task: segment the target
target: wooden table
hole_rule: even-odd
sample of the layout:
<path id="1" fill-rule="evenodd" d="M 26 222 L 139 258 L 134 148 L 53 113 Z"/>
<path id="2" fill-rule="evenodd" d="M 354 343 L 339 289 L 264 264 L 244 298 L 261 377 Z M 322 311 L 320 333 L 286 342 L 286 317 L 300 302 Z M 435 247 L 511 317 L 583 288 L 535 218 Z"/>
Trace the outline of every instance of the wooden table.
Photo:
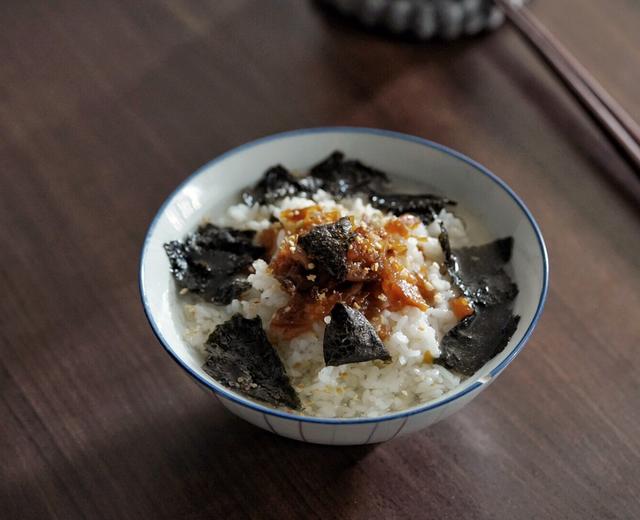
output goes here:
<path id="1" fill-rule="evenodd" d="M 572 100 L 510 29 L 464 42 L 423 46 L 369 35 L 303 1 L 31 1 L 0 4 L 0 234 L 2 243 L 0 270 L 0 518 L 452 518 L 640 518 L 640 207 L 630 171 Z M 551 288 L 545 313 L 529 345 L 493 387 L 458 414 L 425 431 L 375 447 L 339 448 L 307 445 L 274 436 L 234 418 L 178 368 L 157 343 L 142 313 L 137 286 L 138 257 L 145 230 L 162 201 L 181 179 L 220 152 L 259 136 L 292 128 L 334 124 L 379 127 L 425 136 L 460 150 L 490 167 L 522 195 L 542 226 L 551 257 Z M 640 116 L 640 3 L 600 0 L 538 0 L 533 8 L 638 120 Z"/>

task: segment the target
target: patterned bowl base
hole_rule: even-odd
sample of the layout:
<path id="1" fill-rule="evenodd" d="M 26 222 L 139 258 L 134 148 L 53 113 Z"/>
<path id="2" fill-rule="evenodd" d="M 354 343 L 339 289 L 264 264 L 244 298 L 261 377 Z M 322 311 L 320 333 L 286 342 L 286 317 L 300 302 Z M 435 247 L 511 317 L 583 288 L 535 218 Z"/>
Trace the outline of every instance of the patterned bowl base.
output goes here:
<path id="1" fill-rule="evenodd" d="M 395 34 L 412 36 L 422 40 L 437 38 L 449 40 L 461 37 L 474 35 L 486 30 L 492 30 L 500 26 L 504 20 L 504 15 L 494 4 L 492 0 L 320 0 L 324 4 L 332 6 L 342 13 L 354 17 L 367 27 L 384 28 Z M 512 0 L 514 4 L 521 4 L 526 0 Z"/>

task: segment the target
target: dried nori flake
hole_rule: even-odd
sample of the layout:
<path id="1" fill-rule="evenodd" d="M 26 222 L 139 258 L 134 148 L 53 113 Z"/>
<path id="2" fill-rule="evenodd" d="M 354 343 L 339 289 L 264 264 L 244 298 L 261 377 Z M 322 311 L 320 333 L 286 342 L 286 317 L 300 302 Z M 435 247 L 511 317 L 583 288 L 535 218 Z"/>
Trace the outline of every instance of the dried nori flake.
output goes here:
<path id="1" fill-rule="evenodd" d="M 373 327 L 362 313 L 342 303 L 338 303 L 332 308 L 330 322 L 325 329 L 323 344 L 324 361 L 327 366 L 337 366 L 349 363 L 354 363 L 379 359 L 385 361 L 390 361 L 391 357 Z"/>
<path id="2" fill-rule="evenodd" d="M 456 205 L 455 201 L 433 194 L 406 194 L 380 193 L 372 192 L 370 196 L 371 204 L 378 209 L 388 211 L 396 215 L 401 215 L 407 213 L 415 215 L 422 219 L 427 224 L 432 222 L 440 211 L 448 205 Z"/>
<path id="3" fill-rule="evenodd" d="M 217 381 L 252 398 L 277 406 L 284 406 L 294 409 L 300 408 L 300 401 L 290 382 L 283 365 L 276 351 L 270 343 L 263 328 L 261 318 L 248 319 L 237 313 L 226 322 L 218 326 L 211 334 L 205 344 L 208 356 L 202 369 Z"/>
<path id="4" fill-rule="evenodd" d="M 188 235 L 184 242 L 174 241 L 164 244 L 164 248 L 169 260 L 172 274 L 178 286 L 200 296 L 207 301 L 219 304 L 228 304 L 250 287 L 248 283 L 236 278 L 245 272 L 250 264 L 264 253 L 264 248 L 252 244 L 255 231 L 243 231 L 206 224 L 198 228 L 197 232 Z"/>
<path id="5" fill-rule="evenodd" d="M 446 268 L 450 273 L 453 276 L 456 270 L 456 266 L 455 261 L 453 257 L 448 232 L 443 224 L 441 222 L 440 227 L 441 231 L 438 238 L 439 242 L 444 254 L 445 260 L 444 264 Z"/>
<path id="6" fill-rule="evenodd" d="M 240 230 L 218 226 L 208 223 L 199 227 L 196 233 L 193 233 L 187 237 L 186 243 L 194 253 L 201 252 L 205 255 L 207 251 L 216 250 L 225 251 L 241 255 L 245 254 L 255 258 L 259 257 L 265 252 L 264 248 L 253 243 L 256 232 L 252 230 Z"/>
<path id="7" fill-rule="evenodd" d="M 472 375 L 487 362 L 503 350 L 514 333 L 521 317 L 513 314 L 509 302 L 496 305 L 486 306 L 478 306 L 474 315 L 467 317 L 451 329 L 444 337 L 441 343 L 442 355 L 436 362 L 467 376 Z"/>
<path id="8" fill-rule="evenodd" d="M 466 247 L 458 249 L 453 252 L 459 270 L 470 276 L 474 276 L 494 272 L 510 261 L 513 248 L 513 237 L 507 237 L 479 246 Z"/>
<path id="9" fill-rule="evenodd" d="M 282 198 L 296 196 L 309 197 L 318 190 L 319 184 L 317 180 L 311 177 L 306 177 L 299 179 L 292 175 L 287 169 L 280 165 L 277 165 L 268 169 L 260 180 L 254 187 L 243 192 L 242 195 L 243 202 L 250 207 L 256 203 L 263 204 L 271 204 Z"/>
<path id="10" fill-rule="evenodd" d="M 517 296 L 518 292 L 517 286 L 502 268 L 494 273 L 479 276 L 471 281 L 464 284 L 463 287 L 464 294 L 471 298 L 476 304 L 493 305 L 506 301 L 511 301 Z"/>
<path id="11" fill-rule="evenodd" d="M 448 233 L 442 224 L 439 238 L 445 257 L 445 265 L 455 284 L 463 294 L 473 301 L 475 313 L 454 326 L 444 337 L 441 343 L 442 356 L 435 361 L 465 375 L 471 375 L 504 349 L 517 327 L 520 317 L 512 313 L 513 302 L 519 290 L 505 271 L 503 266 L 510 260 L 513 246 L 513 237 L 499 239 L 484 245 L 454 249 L 450 247 Z"/>
<path id="12" fill-rule="evenodd" d="M 513 300 L 517 295 L 518 289 L 504 270 L 504 265 L 510 260 L 513 246 L 513 237 L 502 238 L 480 246 L 467 247 L 451 250 L 448 239 L 448 235 L 443 227 L 439 239 L 445 255 L 445 264 L 455 283 L 464 295 L 470 298 L 476 303 L 486 305 L 492 305 Z"/>
<path id="13" fill-rule="evenodd" d="M 352 226 L 349 218 L 343 217 L 334 223 L 314 226 L 309 232 L 299 237 L 298 244 L 312 261 L 317 265 L 318 269 L 326 271 L 338 281 L 343 281 L 347 274 L 347 255 L 349 246 L 355 235 L 352 231 Z"/>
<path id="14" fill-rule="evenodd" d="M 305 177 L 298 178 L 281 165 L 277 165 L 268 169 L 260 180 L 253 188 L 246 190 L 242 193 L 243 202 L 250 207 L 255 203 L 269 204 L 286 197 L 298 196 L 310 198 L 318 189 L 322 189 L 339 198 L 357 193 L 368 193 L 388 182 L 388 177 L 384 172 L 368 166 L 357 160 L 345 160 L 343 152 L 334 151 L 329 157 L 312 167 L 310 174 Z"/>
<path id="15" fill-rule="evenodd" d="M 311 177 L 317 179 L 321 188 L 338 198 L 359 193 L 367 193 L 389 182 L 387 174 L 381 171 L 366 165 L 357 160 L 345 160 L 344 153 L 335 150 L 330 156 L 313 167 L 310 172 Z"/>

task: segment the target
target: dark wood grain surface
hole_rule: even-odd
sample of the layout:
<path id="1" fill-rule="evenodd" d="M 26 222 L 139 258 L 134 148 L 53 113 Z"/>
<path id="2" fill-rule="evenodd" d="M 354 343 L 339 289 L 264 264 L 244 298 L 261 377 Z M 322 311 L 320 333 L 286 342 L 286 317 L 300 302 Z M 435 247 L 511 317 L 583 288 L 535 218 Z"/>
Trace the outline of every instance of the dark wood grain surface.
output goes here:
<path id="1" fill-rule="evenodd" d="M 8 0 L 0 4 L 0 518 L 173 518 L 639 518 L 640 512 L 640 205 L 633 174 L 580 109 L 510 29 L 462 42 L 424 46 L 372 36 L 325 14 L 306 1 L 55 1 Z M 292 128 L 335 124 L 381 127 L 425 136 L 460 150 L 490 167 L 522 195 L 542 226 L 551 257 L 551 287 L 546 311 L 529 345 L 494 385 L 460 413 L 425 431 L 371 448 L 337 448 L 307 445 L 270 435 L 232 416 L 176 366 L 156 342 L 142 312 L 137 289 L 138 256 L 145 230 L 164 197 L 190 172 L 224 150 L 262 135 Z M 532 8 L 636 118 L 640 117 L 640 3 L 620 0 L 538 0 Z"/>

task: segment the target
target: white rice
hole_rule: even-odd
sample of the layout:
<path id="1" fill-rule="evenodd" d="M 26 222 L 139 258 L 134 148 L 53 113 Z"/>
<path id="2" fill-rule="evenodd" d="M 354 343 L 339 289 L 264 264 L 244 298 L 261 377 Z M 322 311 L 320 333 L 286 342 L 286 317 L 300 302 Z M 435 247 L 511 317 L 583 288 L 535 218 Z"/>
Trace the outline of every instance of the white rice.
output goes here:
<path id="1" fill-rule="evenodd" d="M 440 354 L 439 341 L 457 321 L 449 306 L 449 300 L 457 296 L 448 277 L 440 274 L 443 253 L 437 238 L 440 232 L 439 220 L 444 222 L 453 245 L 467 245 L 467 239 L 463 222 L 444 209 L 428 227 L 422 224 L 411 230 L 407 253 L 398 258 L 406 268 L 417 271 L 422 267 L 427 267 L 430 282 L 435 289 L 434 304 L 425 311 L 409 305 L 398 312 L 383 311 L 382 321 L 392 333 L 383 341 L 393 359 L 389 364 L 375 361 L 331 367 L 324 366 L 322 343 L 325 321 L 321 320 L 313 324 L 312 330 L 276 346 L 290 379 L 301 400 L 303 414 L 322 417 L 373 417 L 400 410 L 435 399 L 459 385 L 461 377 L 438 365 L 425 362 L 425 353 L 436 359 Z M 226 306 L 219 306 L 184 297 L 185 340 L 205 358 L 204 343 L 214 328 L 238 312 L 248 318 L 260 316 L 266 330 L 275 311 L 287 304 L 289 296 L 270 273 L 267 264 L 261 259 L 253 263 L 254 273 L 247 278 L 252 287 L 239 299 Z M 230 207 L 223 218 L 217 220 L 215 224 L 259 231 L 270 226 L 270 216 L 279 216 L 280 211 L 318 204 L 324 209 L 338 209 L 342 216 L 353 216 L 356 224 L 363 219 L 384 222 L 388 217 L 360 198 L 343 199 L 338 203 L 321 190 L 312 199 L 286 198 L 275 205 L 250 207 L 240 204 Z"/>

